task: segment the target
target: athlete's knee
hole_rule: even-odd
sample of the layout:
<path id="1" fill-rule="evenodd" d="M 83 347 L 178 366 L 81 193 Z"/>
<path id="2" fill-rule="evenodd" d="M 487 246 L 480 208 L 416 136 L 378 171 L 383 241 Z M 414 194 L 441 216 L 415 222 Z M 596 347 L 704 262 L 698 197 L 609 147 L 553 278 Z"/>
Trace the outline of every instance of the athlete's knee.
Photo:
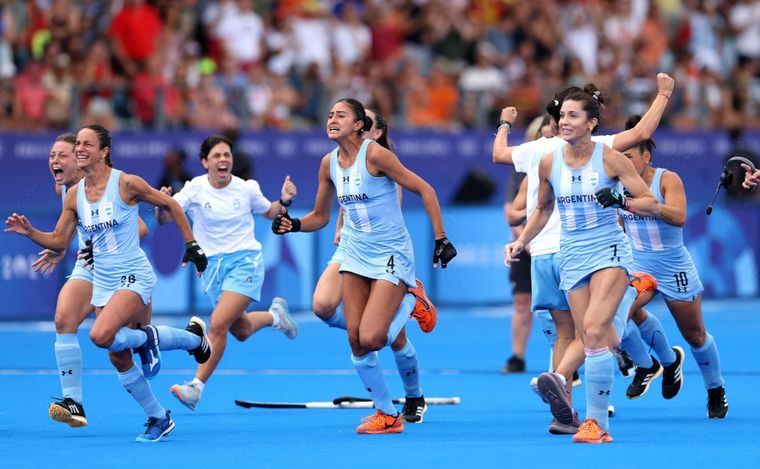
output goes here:
<path id="1" fill-rule="evenodd" d="M 360 343 L 359 341 L 361 347 L 370 351 L 376 351 L 382 349 L 386 345 L 387 341 L 387 331 L 370 331 L 372 332 L 361 334 L 360 337 Z"/>
<path id="2" fill-rule="evenodd" d="M 353 349 L 357 349 L 361 348 L 359 335 L 358 330 L 347 329 L 347 335 L 350 347 Z"/>
<path id="3" fill-rule="evenodd" d="M 604 327 L 601 323 L 592 322 L 584 323 L 584 331 L 585 343 L 588 347 L 588 344 L 598 344 L 607 343 L 607 339 L 609 334 L 609 329 Z"/>
<path id="4" fill-rule="evenodd" d="M 529 293 L 519 292 L 514 294 L 513 303 L 513 309 L 516 314 L 530 313 L 531 296 Z"/>
<path id="5" fill-rule="evenodd" d="M 126 350 L 118 352 L 109 352 L 109 360 L 119 372 L 126 372 L 134 366 L 134 362 L 130 350 Z"/>
<path id="6" fill-rule="evenodd" d="M 336 305 L 328 304 L 329 303 L 320 299 L 314 298 L 313 300 L 312 309 L 315 315 L 321 320 L 327 320 L 331 318 L 335 312 L 336 308 Z"/>
<path id="7" fill-rule="evenodd" d="M 108 331 L 97 327 L 93 327 L 90 331 L 89 336 L 94 345 L 100 348 L 106 348 L 110 347 L 113 342 L 114 337 L 115 336 Z"/>
<path id="8" fill-rule="evenodd" d="M 706 331 L 704 327 L 699 327 L 691 329 L 682 331 L 682 334 L 687 343 L 693 348 L 699 348 L 703 346 L 706 340 Z"/>
<path id="9" fill-rule="evenodd" d="M 217 338 L 220 337 L 226 337 L 227 333 L 231 331 L 230 326 L 226 323 L 220 320 L 216 319 L 212 316 L 209 326 L 209 336 Z"/>
<path id="10" fill-rule="evenodd" d="M 73 317 L 73 315 L 64 311 L 56 311 L 54 320 L 56 332 L 60 334 L 69 333 L 76 333 L 79 325 L 78 320 Z"/>

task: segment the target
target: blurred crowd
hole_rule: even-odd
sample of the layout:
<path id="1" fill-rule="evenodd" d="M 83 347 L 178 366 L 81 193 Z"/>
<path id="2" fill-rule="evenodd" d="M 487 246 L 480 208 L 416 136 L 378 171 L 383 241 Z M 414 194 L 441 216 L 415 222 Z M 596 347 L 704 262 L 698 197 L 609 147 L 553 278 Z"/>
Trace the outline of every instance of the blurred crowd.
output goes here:
<path id="1" fill-rule="evenodd" d="M 62 129 L 85 123 L 100 123 L 112 129 L 185 129 L 189 128 L 294 129 L 321 127 L 331 104 L 340 97 L 353 97 L 382 112 L 395 128 L 493 128 L 503 106 L 517 106 L 521 126 L 540 113 L 558 88 L 592 82 L 608 94 L 603 126 L 620 127 L 628 114 L 644 112 L 656 92 L 655 76 L 660 70 L 671 74 L 677 83 L 664 124 L 673 128 L 760 128 L 760 0 L 544 0 L 524 2 L 507 0 L 0 0 L 0 128 L 7 130 Z"/>

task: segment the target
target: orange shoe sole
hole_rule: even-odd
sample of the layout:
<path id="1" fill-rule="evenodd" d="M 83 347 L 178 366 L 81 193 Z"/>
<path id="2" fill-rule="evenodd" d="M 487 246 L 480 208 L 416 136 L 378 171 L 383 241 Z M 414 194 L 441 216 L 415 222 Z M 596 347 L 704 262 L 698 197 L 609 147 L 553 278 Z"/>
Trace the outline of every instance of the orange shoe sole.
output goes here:
<path id="1" fill-rule="evenodd" d="M 436 308 L 426 295 L 423 285 L 419 280 L 416 280 L 416 288 L 408 288 L 408 292 L 414 295 L 416 302 L 414 307 L 410 316 L 417 320 L 420 327 L 423 332 L 428 333 L 434 329 L 437 323 L 437 310 Z"/>

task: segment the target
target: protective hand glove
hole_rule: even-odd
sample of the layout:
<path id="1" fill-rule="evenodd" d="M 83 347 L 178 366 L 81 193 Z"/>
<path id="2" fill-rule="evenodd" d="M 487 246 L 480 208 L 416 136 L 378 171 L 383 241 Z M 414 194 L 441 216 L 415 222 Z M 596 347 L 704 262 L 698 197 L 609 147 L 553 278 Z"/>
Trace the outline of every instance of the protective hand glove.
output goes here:
<path id="1" fill-rule="evenodd" d="M 196 267 L 199 273 L 203 272 L 207 267 L 208 261 L 204 252 L 195 240 L 187 242 L 185 246 L 185 253 L 182 260 L 182 266 L 186 265 L 188 262 L 192 262 Z"/>
<path id="2" fill-rule="evenodd" d="M 92 241 L 88 239 L 89 240 L 85 240 L 85 247 L 79 250 L 78 255 L 78 259 L 81 259 L 83 262 L 83 266 L 92 269 L 94 266 L 94 258 Z"/>
<path id="3" fill-rule="evenodd" d="M 433 256 L 433 266 L 436 267 L 439 262 L 442 268 L 446 268 L 447 264 L 457 255 L 457 251 L 451 242 L 445 236 L 444 238 L 435 240 L 435 244 Z"/>
<path id="4" fill-rule="evenodd" d="M 611 187 L 607 187 L 596 192 L 595 196 L 598 203 L 604 208 L 613 207 L 620 208 L 627 210 L 629 206 L 629 202 L 625 195 L 620 193 Z"/>
<path id="5" fill-rule="evenodd" d="M 300 231 L 301 224 L 300 219 L 296 218 L 291 218 L 288 213 L 286 209 L 283 208 L 282 213 L 276 215 L 272 222 L 272 229 L 273 233 L 278 235 L 282 235 L 288 232 L 296 232 Z M 285 230 L 285 229 L 282 225 L 283 219 L 286 219 L 290 221 L 291 227 L 289 230 Z"/>

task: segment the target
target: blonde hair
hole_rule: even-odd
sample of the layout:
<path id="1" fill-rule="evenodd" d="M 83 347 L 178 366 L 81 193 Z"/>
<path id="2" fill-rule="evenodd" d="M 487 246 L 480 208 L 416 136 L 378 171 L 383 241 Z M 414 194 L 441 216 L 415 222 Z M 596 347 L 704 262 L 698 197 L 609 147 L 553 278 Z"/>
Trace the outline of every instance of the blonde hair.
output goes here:
<path id="1" fill-rule="evenodd" d="M 525 134 L 525 142 L 532 141 L 541 137 L 540 132 L 541 128 L 544 124 L 544 116 L 538 116 L 532 120 L 526 129 Z"/>

